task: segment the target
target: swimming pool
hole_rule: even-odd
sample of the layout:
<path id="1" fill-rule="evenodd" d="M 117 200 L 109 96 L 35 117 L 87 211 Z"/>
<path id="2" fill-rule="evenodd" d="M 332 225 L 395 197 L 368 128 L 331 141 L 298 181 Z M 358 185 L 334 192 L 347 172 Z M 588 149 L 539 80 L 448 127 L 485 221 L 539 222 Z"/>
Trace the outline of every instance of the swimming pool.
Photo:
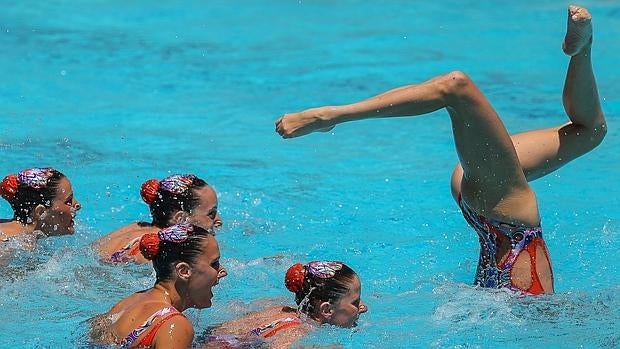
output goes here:
<path id="1" fill-rule="evenodd" d="M 554 266 L 556 295 L 526 298 L 471 287 L 477 261 L 478 241 L 450 197 L 448 180 L 456 159 L 446 112 L 421 119 L 376 120 L 338 126 L 333 132 L 284 141 L 273 132 L 273 121 L 283 113 L 317 105 L 346 103 L 457 68 L 468 72 L 490 99 L 512 132 L 550 126 L 562 121 L 561 91 L 567 60 L 559 48 L 565 28 L 565 2 L 504 2 L 491 6 L 472 1 L 439 1 L 417 4 L 405 1 L 382 2 L 348 1 L 276 1 L 265 4 L 236 1 L 188 2 L 180 5 L 119 1 L 95 1 L 86 6 L 73 1 L 22 2 L 5 6 L 0 14 L 3 82 L 0 88 L 2 175 L 30 166 L 53 165 L 68 175 L 82 204 L 76 235 L 44 240 L 35 254 L 23 253 L 15 259 L 0 280 L 0 347 L 35 348 L 87 347 L 85 319 L 107 310 L 120 297 L 153 284 L 150 269 L 134 266 L 119 268 L 99 264 L 89 248 L 90 242 L 123 224 L 150 216 L 137 191 L 144 180 L 178 172 L 193 172 L 207 179 L 218 191 L 224 227 L 218 237 L 229 276 L 215 290 L 214 308 L 189 313 L 198 330 L 271 302 L 293 302 L 282 283 L 284 270 L 293 262 L 317 259 L 343 259 L 361 275 L 364 298 L 370 309 L 354 330 L 322 328 L 303 340 L 302 345 L 339 343 L 346 348 L 456 348 L 619 347 L 619 279 L 617 255 L 620 228 L 619 147 L 620 78 L 617 72 L 617 39 L 620 35 L 620 5 L 613 1 L 586 1 L 595 22 L 594 66 L 610 131 L 601 147 L 558 172 L 532 183 L 538 194 L 546 239 Z M 3 202 L 0 217 L 8 217 L 11 209 Z"/>

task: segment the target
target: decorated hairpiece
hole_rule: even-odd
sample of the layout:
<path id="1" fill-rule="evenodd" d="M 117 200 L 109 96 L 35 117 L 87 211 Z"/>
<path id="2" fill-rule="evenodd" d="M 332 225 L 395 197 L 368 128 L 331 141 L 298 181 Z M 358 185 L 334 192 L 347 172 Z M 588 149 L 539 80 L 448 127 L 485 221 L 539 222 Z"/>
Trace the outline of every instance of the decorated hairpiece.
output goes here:
<path id="1" fill-rule="evenodd" d="M 174 243 L 181 243 L 187 240 L 194 229 L 193 225 L 189 224 L 177 224 L 163 229 L 157 233 L 148 233 L 143 235 L 140 241 L 140 250 L 146 259 L 153 260 L 158 255 L 161 240 Z"/>
<path id="2" fill-rule="evenodd" d="M 302 287 L 307 275 L 309 274 L 313 277 L 322 279 L 326 279 L 334 277 L 337 271 L 342 269 L 343 265 L 341 262 L 331 261 L 312 261 L 305 266 L 300 263 L 296 263 L 287 270 L 285 277 L 285 285 L 291 292 L 296 293 L 302 290 Z"/>
<path id="3" fill-rule="evenodd" d="M 197 176 L 189 174 L 182 175 L 176 174 L 165 178 L 160 181 L 156 179 L 151 179 L 146 181 L 142 184 L 140 193 L 143 201 L 150 205 L 155 201 L 159 194 L 159 190 L 165 190 L 173 194 L 182 194 L 187 191 Z"/>
<path id="4" fill-rule="evenodd" d="M 19 183 L 35 189 L 40 189 L 46 187 L 49 179 L 53 174 L 53 168 L 30 168 L 32 169 L 27 169 L 20 172 L 17 175 Z"/>
<path id="5" fill-rule="evenodd" d="M 324 279 L 330 278 L 334 277 L 337 271 L 342 269 L 343 264 L 339 262 L 331 261 L 313 261 L 308 264 L 307 269 L 309 273 L 316 277 Z"/>
<path id="6" fill-rule="evenodd" d="M 0 192 L 3 197 L 8 200 L 12 200 L 18 192 L 19 186 L 21 184 L 34 189 L 38 189 L 45 188 L 47 185 L 50 177 L 54 175 L 54 170 L 51 168 L 32 168 L 23 170 L 16 175 L 12 174 L 5 177 L 0 185 Z"/>
<path id="7" fill-rule="evenodd" d="M 161 188 L 174 194 L 181 194 L 188 190 L 189 186 L 192 184 L 196 177 L 197 176 L 191 175 L 180 175 L 172 175 L 162 180 L 160 183 Z"/>
<path id="8" fill-rule="evenodd" d="M 176 243 L 180 243 L 185 241 L 188 239 L 190 234 L 194 229 L 193 225 L 189 224 L 178 224 L 171 226 L 162 230 L 158 232 L 158 235 L 161 240 Z"/>

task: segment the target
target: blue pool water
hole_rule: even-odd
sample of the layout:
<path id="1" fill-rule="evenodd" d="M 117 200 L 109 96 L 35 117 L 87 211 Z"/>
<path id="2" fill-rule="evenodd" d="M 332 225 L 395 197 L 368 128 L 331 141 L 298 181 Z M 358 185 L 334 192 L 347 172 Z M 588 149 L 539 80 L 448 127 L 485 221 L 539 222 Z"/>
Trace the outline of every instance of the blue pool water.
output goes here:
<path id="1" fill-rule="evenodd" d="M 224 227 L 218 237 L 229 276 L 216 289 L 213 309 L 187 311 L 198 331 L 266 304 L 293 302 L 282 282 L 284 270 L 293 262 L 317 259 L 342 259 L 359 272 L 363 282 L 363 296 L 370 309 L 354 330 L 323 327 L 301 341 L 304 346 L 338 344 L 346 348 L 600 348 L 620 347 L 620 311 L 618 259 L 620 227 L 619 147 L 620 79 L 617 50 L 620 33 L 620 3 L 610 0 L 584 1 L 595 17 L 594 63 L 602 104 L 608 120 L 609 134 L 599 149 L 535 183 L 555 274 L 556 295 L 528 298 L 470 287 L 477 262 L 478 242 L 450 197 L 448 180 L 456 159 L 446 112 L 418 119 L 376 120 L 338 126 L 333 132 L 284 141 L 274 133 L 273 121 L 283 113 L 319 105 L 345 103 L 455 69 L 465 70 L 487 95 L 512 132 L 564 123 L 561 90 L 568 59 L 560 51 L 566 20 L 564 1 L 499 1 L 487 6 L 478 1 L 282 1 L 264 3 L 241 1 L 185 2 L 181 5 L 142 1 L 58 1 L 10 3 L 0 11 L 0 143 L 2 176 L 30 166 L 55 166 L 69 176 L 82 206 L 75 235 L 41 241 L 36 253 L 20 253 L 0 278 L 0 347 L 20 348 L 88 347 L 86 319 L 105 311 L 120 297 L 152 285 L 153 276 L 149 267 L 113 267 L 98 263 L 89 244 L 115 228 L 150 215 L 137 194 L 143 180 L 189 171 L 207 179 L 218 191 Z M 9 205 L 0 204 L 0 217 L 11 216 Z"/>

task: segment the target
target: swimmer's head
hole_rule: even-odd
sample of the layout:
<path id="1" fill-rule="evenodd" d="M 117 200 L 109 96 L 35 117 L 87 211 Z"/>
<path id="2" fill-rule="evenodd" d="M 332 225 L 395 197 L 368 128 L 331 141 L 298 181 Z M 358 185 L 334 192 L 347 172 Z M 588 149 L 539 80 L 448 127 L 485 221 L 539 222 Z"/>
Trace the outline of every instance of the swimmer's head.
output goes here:
<path id="1" fill-rule="evenodd" d="M 14 212 L 13 219 L 24 224 L 34 224 L 35 228 L 47 235 L 55 235 L 70 234 L 74 232 L 74 218 L 77 212 L 81 207 L 79 203 L 74 197 L 71 183 L 65 175 L 52 168 L 30 168 L 5 177 L 0 185 L 0 193 L 10 204 Z"/>
<path id="2" fill-rule="evenodd" d="M 187 307 L 202 308 L 211 307 L 212 289 L 223 277 L 227 276 L 227 271 L 219 264 L 220 256 L 219 247 L 212 231 L 204 229 L 198 226 L 189 224 L 177 224 L 161 230 L 157 233 L 148 233 L 142 236 L 140 243 L 140 249 L 144 257 L 152 261 L 156 276 L 156 282 L 174 281 L 175 284 L 183 285 L 183 302 Z"/>
<path id="3" fill-rule="evenodd" d="M 149 205 L 155 226 L 164 227 L 181 223 L 191 223 L 207 229 L 218 228 L 223 224 L 217 210 L 217 196 L 214 190 L 203 180 L 192 174 L 175 174 L 160 180 L 152 179 L 143 183 L 141 187 L 141 195 L 144 201 Z"/>
<path id="4" fill-rule="evenodd" d="M 343 327 L 350 327 L 355 326 L 359 315 L 367 311 L 367 307 L 361 300 L 361 282 L 356 273 L 344 263 L 335 261 L 314 261 L 304 265 L 298 263 L 290 267 L 286 273 L 285 282 L 286 287 L 295 294 L 295 299 L 300 311 L 321 323 L 327 323 Z"/>

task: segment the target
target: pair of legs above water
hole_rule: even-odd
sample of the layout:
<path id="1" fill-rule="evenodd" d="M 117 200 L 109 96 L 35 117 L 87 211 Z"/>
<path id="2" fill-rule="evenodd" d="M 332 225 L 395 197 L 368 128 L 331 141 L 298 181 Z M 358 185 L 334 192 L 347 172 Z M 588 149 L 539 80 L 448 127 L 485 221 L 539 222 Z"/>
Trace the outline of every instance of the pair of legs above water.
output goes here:
<path id="1" fill-rule="evenodd" d="M 356 103 L 339 106 L 326 106 L 284 115 L 276 121 L 276 131 L 285 138 L 298 137 L 312 132 L 329 130 L 339 123 L 371 118 L 418 116 L 446 108 L 452 124 L 454 140 L 460 163 L 453 172 L 451 183 L 452 192 L 467 220 L 477 231 L 481 246 L 480 258 L 475 284 L 488 287 L 507 287 L 526 293 L 536 294 L 553 292 L 553 278 L 550 262 L 540 227 L 540 218 L 536 197 L 528 182 L 548 174 L 596 147 L 606 135 L 606 124 L 601 107 L 591 62 L 592 31 L 591 16 L 587 9 L 569 5 L 567 30 L 562 48 L 570 58 L 563 91 L 563 105 L 569 120 L 559 126 L 510 135 L 494 109 L 472 80 L 463 72 L 455 71 L 431 79 L 422 83 L 400 87 Z"/>

